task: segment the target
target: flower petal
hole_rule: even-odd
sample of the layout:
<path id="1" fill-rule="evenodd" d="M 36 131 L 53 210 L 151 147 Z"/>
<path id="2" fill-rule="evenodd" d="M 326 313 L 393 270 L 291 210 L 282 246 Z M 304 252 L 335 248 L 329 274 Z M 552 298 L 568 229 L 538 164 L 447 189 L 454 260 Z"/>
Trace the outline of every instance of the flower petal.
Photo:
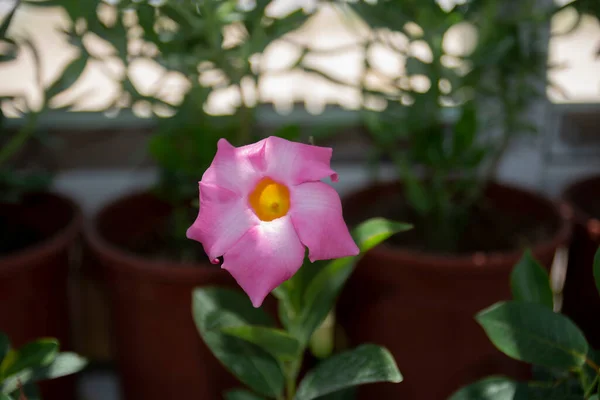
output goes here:
<path id="1" fill-rule="evenodd" d="M 295 185 L 310 181 L 317 181 L 329 177 L 334 181 L 338 181 L 338 175 L 329 167 L 333 149 L 293 142 L 274 136 L 266 138 L 265 149 L 265 157 L 267 161 L 266 175 L 277 181 L 290 185 Z"/>
<path id="2" fill-rule="evenodd" d="M 289 216 L 285 216 L 268 222 L 264 222 L 251 228 L 230 250 L 225 253 L 222 268 L 228 270 L 250 298 L 254 307 L 259 307 L 267 295 L 280 284 L 293 276 L 302 264 L 304 258 L 305 250 L 299 239 Z"/>
<path id="3" fill-rule="evenodd" d="M 358 255 L 359 249 L 352 238 L 343 218 L 341 202 L 338 193 L 330 186 L 321 182 L 309 182 L 291 188 L 291 204 L 290 215 L 301 242 L 308 247 L 310 261 L 330 259 Z"/>
<path id="4" fill-rule="evenodd" d="M 240 195 L 244 195 L 263 177 L 262 172 L 266 167 L 265 154 L 265 140 L 237 148 L 233 146 L 225 139 L 218 140 L 218 147 L 217 152 L 210 166 L 203 175 L 202 182 L 219 186 L 230 190 Z"/>
<path id="5" fill-rule="evenodd" d="M 217 258 L 221 256 L 230 248 L 251 228 L 261 222 L 248 207 L 244 198 L 225 188 L 211 184 L 200 182 L 200 209 L 196 220 L 187 232 L 187 237 L 202 243 L 205 251 L 213 263 L 218 263 Z"/>

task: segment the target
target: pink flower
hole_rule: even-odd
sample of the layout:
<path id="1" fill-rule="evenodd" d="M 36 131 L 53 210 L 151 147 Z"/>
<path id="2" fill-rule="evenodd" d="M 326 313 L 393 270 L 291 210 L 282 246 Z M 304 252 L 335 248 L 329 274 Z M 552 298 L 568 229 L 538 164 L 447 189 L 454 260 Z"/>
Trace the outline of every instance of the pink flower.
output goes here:
<path id="1" fill-rule="evenodd" d="M 196 220 L 187 232 L 187 237 L 202 243 L 212 263 L 219 263 L 218 257 L 223 256 L 223 268 L 229 271 L 250 298 L 254 307 L 259 307 L 267 295 L 276 287 L 293 276 L 303 263 L 306 245 L 309 250 L 310 261 L 338 258 L 358 254 L 359 250 L 352 238 L 343 219 L 340 199 L 335 190 L 319 180 L 328 177 L 337 182 L 337 175 L 330 167 L 332 149 L 291 142 L 277 137 L 270 137 L 256 143 L 236 148 L 224 139 L 220 139 L 214 160 L 199 182 L 200 196 L 200 210 Z"/>

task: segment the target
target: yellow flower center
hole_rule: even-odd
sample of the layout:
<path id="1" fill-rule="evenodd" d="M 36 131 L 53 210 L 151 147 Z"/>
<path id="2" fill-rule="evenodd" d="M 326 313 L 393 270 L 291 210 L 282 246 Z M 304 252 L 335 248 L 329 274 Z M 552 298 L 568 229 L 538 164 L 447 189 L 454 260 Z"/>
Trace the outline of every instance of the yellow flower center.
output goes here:
<path id="1" fill-rule="evenodd" d="M 271 221 L 286 215 L 290 206 L 290 197 L 288 188 L 284 185 L 276 182 L 270 178 L 266 177 L 259 181 L 255 188 L 249 196 L 249 203 L 257 216 L 263 221 Z"/>

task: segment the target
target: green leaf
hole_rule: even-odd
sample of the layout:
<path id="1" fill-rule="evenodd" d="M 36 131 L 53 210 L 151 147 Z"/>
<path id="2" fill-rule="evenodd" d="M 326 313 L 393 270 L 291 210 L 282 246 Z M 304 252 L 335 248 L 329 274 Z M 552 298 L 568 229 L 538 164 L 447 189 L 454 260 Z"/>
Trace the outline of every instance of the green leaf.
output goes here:
<path id="1" fill-rule="evenodd" d="M 385 348 L 371 344 L 366 344 L 349 351 L 338 354 L 322 362 L 314 369 L 309 371 L 298 387 L 295 400 L 309 400 L 350 387 L 377 382 L 392 382 L 397 383 L 402 381 L 402 377 L 391 354 Z"/>
<path id="2" fill-rule="evenodd" d="M 228 326 L 221 329 L 222 333 L 245 340 L 258 346 L 269 353 L 276 358 L 283 361 L 288 361 L 295 360 L 299 355 L 301 351 L 301 345 L 299 341 L 285 331 L 272 328 L 257 326 L 244 325 L 240 326 Z"/>
<path id="3" fill-rule="evenodd" d="M 9 395 L 2 393 L 0 393 L 0 400 L 12 400 L 12 399 Z"/>
<path id="4" fill-rule="evenodd" d="M 2 363 L 5 357 L 9 351 L 10 349 L 10 342 L 8 336 L 2 332 L 0 332 L 0 365 L 2 365 Z"/>
<path id="5" fill-rule="evenodd" d="M 259 347 L 249 342 L 223 333 L 221 329 L 230 326 L 247 324 L 251 325 L 274 326 L 272 319 L 261 309 L 254 308 L 246 295 L 240 292 L 227 289 L 215 288 L 194 289 L 193 298 L 193 315 L 196 326 L 204 341 L 219 361 L 242 382 L 250 387 L 255 391 L 265 396 L 276 397 L 281 394 L 284 384 L 284 377 L 277 361 L 269 354 Z"/>
<path id="6" fill-rule="evenodd" d="M 3 363 L 2 368 L 2 376 L 6 378 L 23 370 L 29 368 L 36 368 L 49 365 L 56 357 L 59 345 L 57 339 L 39 339 L 39 340 L 29 343 L 17 350 L 12 358 L 10 363 Z"/>
<path id="7" fill-rule="evenodd" d="M 264 400 L 264 398 L 253 393 L 242 389 L 236 389 L 226 392 L 225 394 L 225 400 Z"/>
<path id="8" fill-rule="evenodd" d="M 0 38 L 4 38 L 5 37 L 11 22 L 14 16 L 19 5 L 19 1 L 15 1 L 14 4 L 13 8 L 11 10 L 5 18 L 0 25 Z"/>
<path id="9" fill-rule="evenodd" d="M 527 250 L 512 271 L 510 280 L 513 297 L 516 301 L 536 303 L 546 306 L 551 310 L 553 309 L 553 295 L 548 274 L 545 269 L 534 258 L 531 252 Z"/>
<path id="10" fill-rule="evenodd" d="M 297 317 L 293 318 L 288 330 L 303 343 L 307 343 L 313 333 L 321 324 L 334 305 L 337 297 L 352 272 L 355 265 L 365 253 L 395 234 L 412 228 L 408 224 L 392 222 L 382 218 L 373 218 L 363 223 L 353 230 L 353 237 L 360 250 L 360 255 L 353 257 L 347 257 L 334 260 L 326 264 L 314 277 L 307 287 L 303 297 L 303 304 L 300 310 L 301 314 Z"/>
<path id="11" fill-rule="evenodd" d="M 593 273 L 597 289 L 600 294 L 600 249 L 599 247 L 597 251 L 596 251 L 593 263 Z"/>
<path id="12" fill-rule="evenodd" d="M 448 400 L 581 400 L 583 395 L 571 394 L 556 390 L 555 382 L 517 382 L 505 377 L 497 376 L 485 378 L 460 389 L 451 396 Z"/>
<path id="13" fill-rule="evenodd" d="M 64 69 L 60 77 L 55 80 L 48 88 L 46 91 L 46 97 L 48 101 L 60 93 L 70 88 L 80 77 L 86 67 L 88 59 L 88 54 L 81 54 L 79 57 L 71 61 Z"/>
<path id="14" fill-rule="evenodd" d="M 9 393 L 18 389 L 19 382 L 24 385 L 37 381 L 54 379 L 76 373 L 82 370 L 87 364 L 87 360 L 74 353 L 68 352 L 64 352 L 58 354 L 52 363 L 46 366 L 40 367 L 27 368 L 12 376 L 5 381 L 3 390 Z"/>
<path id="15" fill-rule="evenodd" d="M 526 389 L 527 385 L 502 377 L 489 377 L 476 382 L 460 389 L 451 396 L 448 400 L 523 400 L 527 399 Z"/>
<path id="16" fill-rule="evenodd" d="M 521 303 L 512 301 L 498 303 L 480 312 L 476 318 L 494 345 L 508 356 L 518 360 L 551 368 L 579 368 L 584 364 L 588 350 L 588 344 L 583 334 L 575 324 L 565 316 L 553 312 L 546 307 L 535 303 Z"/>

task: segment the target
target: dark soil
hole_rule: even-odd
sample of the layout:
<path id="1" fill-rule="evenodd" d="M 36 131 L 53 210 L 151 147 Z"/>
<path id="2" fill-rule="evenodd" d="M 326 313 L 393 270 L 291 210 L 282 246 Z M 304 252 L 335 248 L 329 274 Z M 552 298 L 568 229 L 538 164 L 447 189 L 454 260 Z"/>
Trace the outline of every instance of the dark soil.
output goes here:
<path id="1" fill-rule="evenodd" d="M 393 220 L 411 223 L 415 227 L 411 230 L 394 236 L 387 243 L 401 248 L 432 253 L 471 254 L 477 252 L 501 252 L 522 249 L 552 238 L 559 226 L 559 220 L 538 219 L 534 216 L 521 213 L 512 213 L 496 206 L 485 198 L 470 210 L 465 228 L 462 232 L 456 231 L 457 243 L 453 251 L 440 251 L 430 246 L 429 234 L 424 223 L 399 194 L 395 197 L 379 198 L 378 207 L 366 209 L 362 215 L 347 219 L 349 224 L 353 225 L 368 218 L 379 216 Z"/>
<path id="2" fill-rule="evenodd" d="M 0 215 L 0 256 L 6 256 L 34 245 L 44 240 L 45 236 L 35 229 L 15 222 L 8 218 Z"/>

